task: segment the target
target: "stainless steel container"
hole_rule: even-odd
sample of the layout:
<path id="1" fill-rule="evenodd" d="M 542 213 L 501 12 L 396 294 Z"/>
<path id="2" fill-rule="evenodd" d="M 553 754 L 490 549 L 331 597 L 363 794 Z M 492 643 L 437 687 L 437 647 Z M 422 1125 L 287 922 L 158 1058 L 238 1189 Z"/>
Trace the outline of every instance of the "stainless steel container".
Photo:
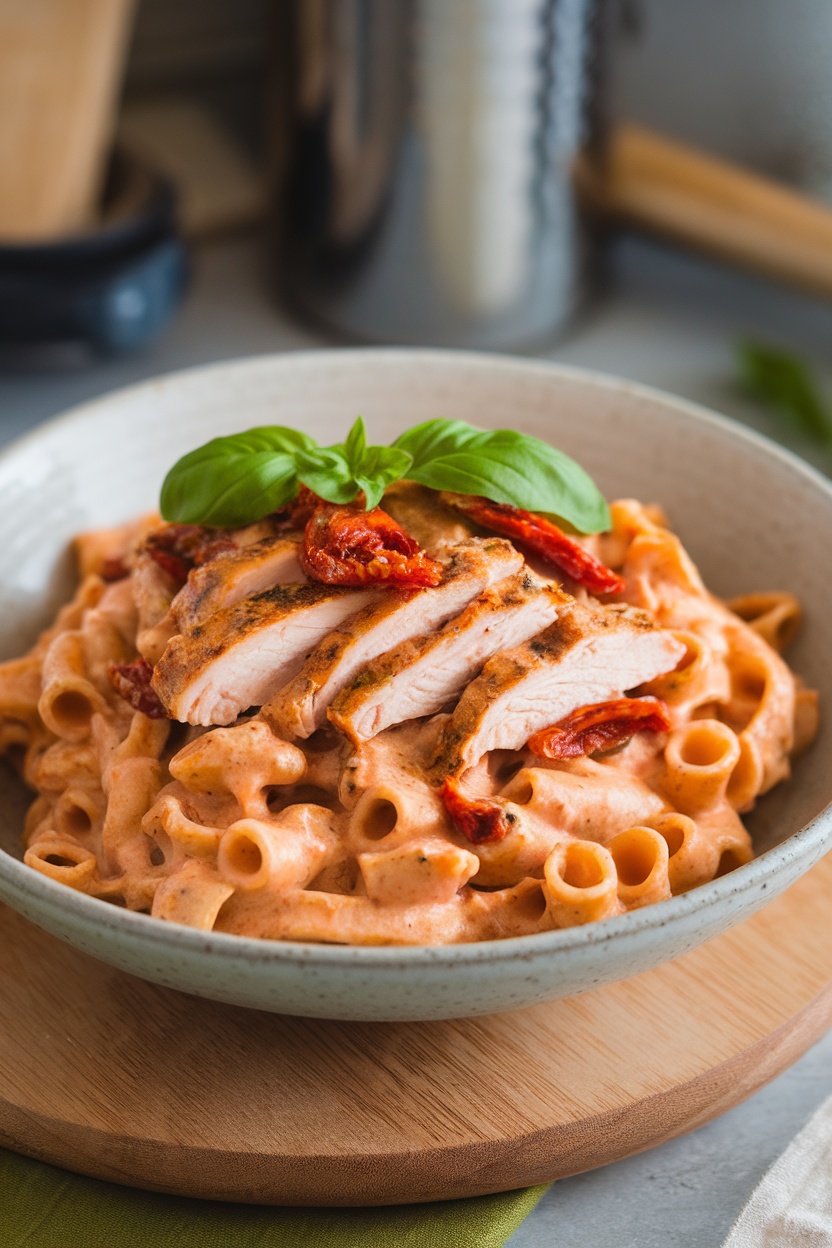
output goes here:
<path id="1" fill-rule="evenodd" d="M 283 299 L 302 314 L 350 339 L 497 349 L 527 348 L 552 339 L 571 317 L 589 288 L 594 250 L 574 192 L 575 164 L 587 136 L 587 80 L 593 40 L 593 0 L 279 0 L 274 199 L 278 283 Z"/>

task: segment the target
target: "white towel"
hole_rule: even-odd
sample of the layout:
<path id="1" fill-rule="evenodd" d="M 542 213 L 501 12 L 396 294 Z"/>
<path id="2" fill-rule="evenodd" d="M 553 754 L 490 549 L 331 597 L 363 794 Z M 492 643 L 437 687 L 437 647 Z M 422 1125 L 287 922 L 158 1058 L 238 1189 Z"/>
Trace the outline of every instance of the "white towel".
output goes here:
<path id="1" fill-rule="evenodd" d="M 722 1248 L 832 1248 L 832 1097 L 830 1097 L 767 1172 L 741 1213 Z"/>

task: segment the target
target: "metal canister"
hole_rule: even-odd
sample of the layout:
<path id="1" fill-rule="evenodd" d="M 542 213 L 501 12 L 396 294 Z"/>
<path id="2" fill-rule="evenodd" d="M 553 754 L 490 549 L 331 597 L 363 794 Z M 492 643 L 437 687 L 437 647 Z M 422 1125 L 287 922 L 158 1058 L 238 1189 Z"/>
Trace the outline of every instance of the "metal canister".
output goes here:
<path id="1" fill-rule="evenodd" d="M 593 53 L 593 0 L 279 0 L 276 82 L 274 204 L 278 286 L 282 297 L 294 310 L 348 339 L 495 349 L 523 349 L 551 340 L 569 321 L 591 287 L 595 250 L 575 193 L 575 166 L 588 135 L 589 72 Z"/>

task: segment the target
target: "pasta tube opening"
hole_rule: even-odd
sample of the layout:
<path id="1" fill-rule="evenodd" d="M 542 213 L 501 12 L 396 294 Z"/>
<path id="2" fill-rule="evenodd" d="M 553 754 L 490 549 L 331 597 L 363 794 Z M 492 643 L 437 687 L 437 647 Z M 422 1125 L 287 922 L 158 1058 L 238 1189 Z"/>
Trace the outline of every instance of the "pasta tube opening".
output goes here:
<path id="1" fill-rule="evenodd" d="M 739 756 L 730 776 L 726 791 L 727 800 L 737 811 L 745 811 L 753 806 L 755 798 L 762 788 L 764 779 L 764 767 L 759 748 L 754 738 L 744 735 L 739 738 Z"/>
<path id="2" fill-rule="evenodd" d="M 444 829 L 444 814 L 438 797 L 427 786 L 380 784 L 367 789 L 361 796 L 350 815 L 349 834 L 359 844 L 373 845 L 394 836 L 398 841 L 413 836 L 422 836 Z"/>
<path id="3" fill-rule="evenodd" d="M 24 855 L 24 862 L 49 877 L 79 891 L 87 891 L 96 871 L 97 862 L 94 854 L 69 839 L 56 837 L 37 841 L 27 849 Z"/>
<path id="4" fill-rule="evenodd" d="M 219 843 L 217 865 L 221 877 L 236 888 L 245 891 L 254 891 L 265 888 L 281 892 L 294 887 L 306 887 L 326 863 L 334 843 L 330 812 L 323 807 L 299 806 L 287 809 L 275 824 L 249 818 L 237 821 L 227 829 Z"/>
<path id="5" fill-rule="evenodd" d="M 399 812 L 395 804 L 386 798 L 376 798 L 368 802 L 357 822 L 363 836 L 372 841 L 382 840 L 394 830 L 398 821 Z"/>
<path id="6" fill-rule="evenodd" d="M 618 896 L 625 906 L 633 908 L 670 897 L 671 891 L 668 873 L 668 845 L 662 836 L 650 827 L 636 827 L 620 833 L 612 839 L 607 847 L 615 865 L 618 881 Z"/>
<path id="7" fill-rule="evenodd" d="M 672 733 L 665 750 L 665 760 L 667 767 L 667 787 L 673 803 L 684 813 L 693 813 L 713 806 L 723 799 L 731 776 L 740 758 L 740 745 L 736 735 L 728 726 L 717 720 L 693 720 Z"/>
<path id="8" fill-rule="evenodd" d="M 240 887 L 258 888 L 266 884 L 270 875 L 265 861 L 263 849 L 256 831 L 236 825 L 233 829 L 228 830 L 221 841 L 218 853 L 218 863 L 221 873 Z"/>
<path id="9" fill-rule="evenodd" d="M 80 839 L 90 834 L 95 826 L 100 822 L 103 811 L 103 795 L 78 789 L 68 789 L 58 800 L 55 807 L 54 818 L 57 831 L 70 837 Z"/>
<path id="10" fill-rule="evenodd" d="M 620 908 L 617 893 L 617 877 L 614 861 L 606 848 L 589 841 L 560 842 L 548 857 L 544 866 L 544 884 L 550 917 L 556 928 L 586 923 L 618 913 Z"/>
<path id="11" fill-rule="evenodd" d="M 679 894 L 713 877 L 716 851 L 691 817 L 671 811 L 650 820 L 650 825 L 666 842 L 668 855 L 667 870 L 671 893 Z"/>
<path id="12" fill-rule="evenodd" d="M 40 715 L 47 727 L 57 735 L 70 739 L 77 739 L 87 735 L 93 714 L 101 708 L 96 699 L 95 703 L 89 693 L 81 687 L 73 688 L 69 687 L 51 696 L 46 691 L 39 704 Z"/>

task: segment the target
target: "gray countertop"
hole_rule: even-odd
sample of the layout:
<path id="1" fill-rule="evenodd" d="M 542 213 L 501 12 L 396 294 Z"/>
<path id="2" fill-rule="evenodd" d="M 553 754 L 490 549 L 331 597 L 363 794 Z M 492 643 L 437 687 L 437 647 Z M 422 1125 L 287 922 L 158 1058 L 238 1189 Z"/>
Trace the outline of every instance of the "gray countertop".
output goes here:
<path id="1" fill-rule="evenodd" d="M 660 387 L 714 407 L 783 440 L 829 471 L 832 462 L 776 425 L 740 394 L 734 379 L 732 345 L 743 336 L 758 337 L 799 352 L 812 361 L 832 389 L 832 307 L 634 239 L 626 239 L 612 251 L 609 290 L 561 342 L 545 353 L 548 358 L 596 369 Z M 697 1131 L 634 1158 L 554 1184 L 535 1211 L 509 1241 L 512 1248 L 717 1248 L 758 1180 L 832 1088 L 832 1032 L 792 1068 L 745 1103 Z M 0 350 L 0 444 L 67 407 L 153 375 L 224 358 L 323 345 L 322 336 L 297 325 L 274 307 L 264 284 L 260 247 L 251 238 L 215 243 L 195 256 L 193 287 L 178 321 L 156 347 L 138 356 L 88 363 L 65 351 L 28 358 Z"/>

